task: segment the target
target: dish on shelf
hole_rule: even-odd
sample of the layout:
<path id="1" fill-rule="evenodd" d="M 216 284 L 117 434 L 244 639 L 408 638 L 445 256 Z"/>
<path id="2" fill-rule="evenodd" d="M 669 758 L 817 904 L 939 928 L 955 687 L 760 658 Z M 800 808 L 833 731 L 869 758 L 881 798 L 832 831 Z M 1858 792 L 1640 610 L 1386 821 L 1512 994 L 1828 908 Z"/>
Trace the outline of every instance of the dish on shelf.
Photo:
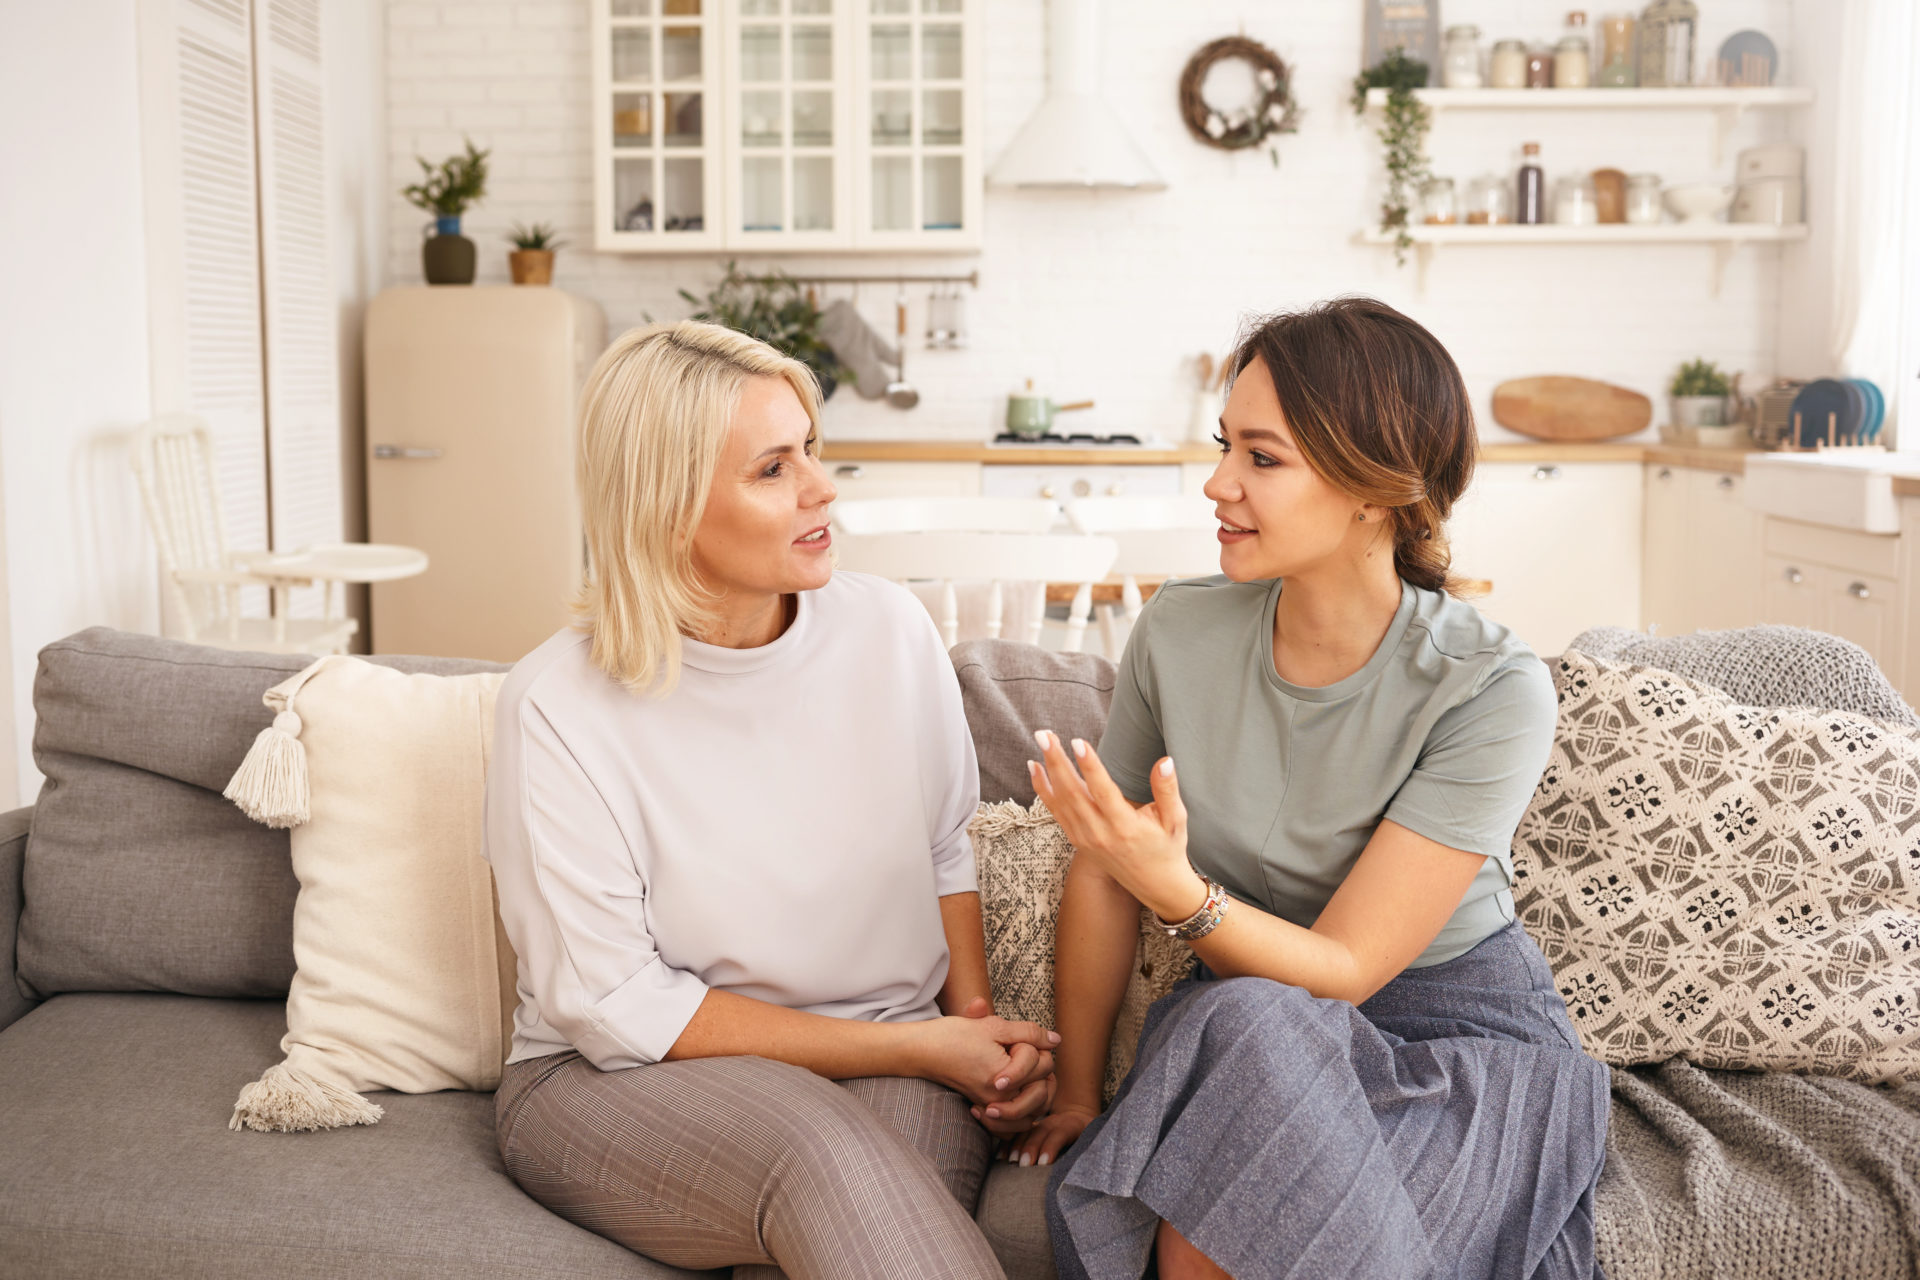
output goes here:
<path id="1" fill-rule="evenodd" d="M 1789 439 L 1797 448 L 1812 448 L 1817 443 L 1856 443 L 1865 414 L 1865 397 L 1859 388 L 1841 379 L 1824 378 L 1811 381 L 1796 394 L 1791 410 L 1792 429 Z"/>
<path id="2" fill-rule="evenodd" d="M 1875 441 L 1884 422 L 1885 414 L 1885 400 L 1883 394 L 1875 383 L 1870 380 L 1857 378 L 1847 380 L 1863 394 L 1866 413 L 1859 433 L 1863 442 L 1871 443 Z"/>
<path id="3" fill-rule="evenodd" d="M 1682 222 L 1696 224 L 1715 221 L 1729 208 L 1735 196 L 1735 188 L 1729 185 L 1709 183 L 1693 183 L 1666 187 L 1663 194 L 1666 205 Z"/>
<path id="4" fill-rule="evenodd" d="M 1772 41 L 1760 31 L 1748 29 L 1735 32 L 1722 43 L 1717 54 L 1718 84 L 1728 87 L 1766 87 L 1772 85 L 1778 64 L 1777 51 Z"/>

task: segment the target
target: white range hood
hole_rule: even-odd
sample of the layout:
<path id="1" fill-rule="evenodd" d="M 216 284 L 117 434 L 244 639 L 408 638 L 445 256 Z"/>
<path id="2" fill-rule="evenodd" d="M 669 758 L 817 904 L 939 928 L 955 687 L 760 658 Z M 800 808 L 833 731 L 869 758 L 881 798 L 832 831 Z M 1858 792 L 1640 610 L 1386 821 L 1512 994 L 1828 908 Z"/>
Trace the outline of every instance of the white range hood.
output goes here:
<path id="1" fill-rule="evenodd" d="M 1032 189 L 1123 190 L 1162 190 L 1168 185 L 1099 93 L 1098 0 L 1050 0 L 1048 31 L 1049 80 L 1046 98 L 994 164 L 988 175 L 988 185 Z"/>

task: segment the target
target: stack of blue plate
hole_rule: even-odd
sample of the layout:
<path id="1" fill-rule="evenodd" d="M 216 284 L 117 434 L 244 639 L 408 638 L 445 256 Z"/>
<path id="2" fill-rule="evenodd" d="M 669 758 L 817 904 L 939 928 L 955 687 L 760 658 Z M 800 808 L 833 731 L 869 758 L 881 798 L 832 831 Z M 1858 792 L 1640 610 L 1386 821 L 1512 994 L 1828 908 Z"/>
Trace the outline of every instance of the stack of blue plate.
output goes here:
<path id="1" fill-rule="evenodd" d="M 1800 390 L 1791 407 L 1792 443 L 1797 448 L 1811 448 L 1818 444 L 1862 444 L 1874 442 L 1884 422 L 1885 402 L 1883 393 L 1871 380 L 1851 378 L 1847 379 L 1820 379 L 1810 382 Z"/>

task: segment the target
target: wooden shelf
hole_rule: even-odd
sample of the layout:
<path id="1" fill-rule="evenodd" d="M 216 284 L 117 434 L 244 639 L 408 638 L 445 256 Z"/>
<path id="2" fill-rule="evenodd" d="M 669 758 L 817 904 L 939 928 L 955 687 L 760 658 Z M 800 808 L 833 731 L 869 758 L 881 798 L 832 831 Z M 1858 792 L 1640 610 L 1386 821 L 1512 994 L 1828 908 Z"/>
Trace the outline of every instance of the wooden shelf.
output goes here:
<path id="1" fill-rule="evenodd" d="M 1719 295 L 1727 261 L 1737 247 L 1748 244 L 1776 244 L 1805 240 L 1809 230 L 1805 223 L 1785 225 L 1710 222 L 1649 225 L 1605 224 L 1578 226 L 1561 224 L 1421 225 L 1408 228 L 1417 255 L 1418 289 L 1424 295 L 1430 259 L 1442 246 L 1587 245 L 1703 244 L 1714 248 L 1712 293 Z M 1356 233 L 1357 242 L 1387 247 L 1395 243 L 1395 235 L 1371 227 Z"/>
<path id="2" fill-rule="evenodd" d="M 1462 109 L 1495 110 L 1559 110 L 1634 109 L 1737 111 L 1753 108 L 1787 108 L 1811 105 L 1815 96 L 1810 88 L 1788 87 L 1732 88 L 1703 86 L 1679 88 L 1498 89 L 1457 89 L 1435 88 L 1415 90 L 1415 97 L 1434 111 Z M 1381 110 L 1385 104 L 1388 90 L 1370 89 L 1367 100 L 1368 110 Z"/>

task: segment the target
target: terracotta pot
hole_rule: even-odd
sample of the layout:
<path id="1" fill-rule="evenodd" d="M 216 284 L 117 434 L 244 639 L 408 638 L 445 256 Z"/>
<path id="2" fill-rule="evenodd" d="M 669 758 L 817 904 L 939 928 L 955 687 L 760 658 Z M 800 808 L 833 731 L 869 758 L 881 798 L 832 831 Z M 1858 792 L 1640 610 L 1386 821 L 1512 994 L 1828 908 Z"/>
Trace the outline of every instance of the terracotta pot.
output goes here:
<path id="1" fill-rule="evenodd" d="M 514 284 L 539 285 L 551 285 L 554 257 L 554 250 L 537 250 L 519 249 L 509 253 L 511 275 Z"/>

